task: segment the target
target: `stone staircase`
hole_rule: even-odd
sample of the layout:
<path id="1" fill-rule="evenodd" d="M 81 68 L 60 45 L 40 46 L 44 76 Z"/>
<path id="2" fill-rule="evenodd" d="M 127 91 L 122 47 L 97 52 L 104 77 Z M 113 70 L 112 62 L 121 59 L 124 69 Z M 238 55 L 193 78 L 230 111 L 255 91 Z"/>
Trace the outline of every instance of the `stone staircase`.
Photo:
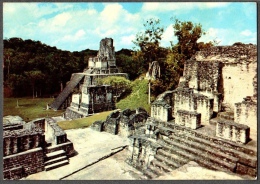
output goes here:
<path id="1" fill-rule="evenodd" d="M 65 151 L 63 150 L 59 150 L 57 151 L 56 151 L 49 153 L 46 154 L 45 161 L 44 166 L 45 164 L 45 171 L 51 170 L 65 165 L 69 164 L 69 160 L 68 159 Z"/>
<path id="2" fill-rule="evenodd" d="M 215 125 L 216 125 L 217 121 L 221 120 L 222 119 L 233 121 L 234 121 L 234 112 L 232 111 L 228 111 L 224 112 L 221 112 L 217 113 L 217 117 L 213 118 L 210 120 L 210 124 Z"/>
<path id="3" fill-rule="evenodd" d="M 145 175 L 150 179 L 156 178 L 164 173 L 171 171 L 182 166 L 190 161 L 195 161 L 200 165 L 208 169 L 222 171 L 232 173 L 236 173 L 249 176 L 249 177 L 256 177 L 257 163 L 257 159 L 256 152 L 252 150 L 246 148 L 245 146 L 223 141 L 225 140 L 219 140 L 215 137 L 209 137 L 200 133 L 198 133 L 194 130 L 186 129 L 188 128 L 181 127 L 172 123 L 167 123 L 165 127 L 158 128 L 165 132 L 165 128 L 170 135 L 162 138 L 156 142 L 162 146 L 162 149 L 158 149 L 156 154 L 154 158 L 151 162 L 147 170 L 143 171 L 144 175 Z"/>
<path id="4" fill-rule="evenodd" d="M 50 106 L 52 109 L 57 110 L 59 109 L 62 104 L 67 98 L 71 93 L 76 86 L 77 86 L 80 81 L 84 76 L 84 74 L 74 73 L 76 74 L 72 75 L 71 79 L 64 89 L 53 102 Z"/>

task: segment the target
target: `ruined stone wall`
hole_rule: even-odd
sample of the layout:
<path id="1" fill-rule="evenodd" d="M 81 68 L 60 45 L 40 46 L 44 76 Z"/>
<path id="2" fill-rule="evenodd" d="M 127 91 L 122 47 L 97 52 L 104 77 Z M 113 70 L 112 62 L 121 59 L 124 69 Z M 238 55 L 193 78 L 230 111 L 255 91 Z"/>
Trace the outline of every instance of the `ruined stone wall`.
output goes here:
<path id="1" fill-rule="evenodd" d="M 67 141 L 67 136 L 65 132 L 60 128 L 54 119 L 50 118 L 46 118 L 45 123 L 45 127 L 46 127 L 45 131 L 46 141 L 52 143 L 52 145 L 56 145 L 64 143 Z"/>
<path id="2" fill-rule="evenodd" d="M 43 151 L 41 147 L 31 149 L 23 152 L 3 157 L 3 169 L 4 179 L 19 179 L 28 175 L 43 171 L 44 169 L 44 155 Z"/>
<path id="3" fill-rule="evenodd" d="M 44 133 L 45 129 L 45 118 L 40 118 L 36 119 L 30 122 L 33 124 L 37 127 L 40 128 Z"/>
<path id="4" fill-rule="evenodd" d="M 250 133 L 254 139 L 255 137 L 256 139 L 257 131 L 257 105 L 256 101 L 253 101 L 251 96 L 246 98 L 244 98 L 244 100 L 242 102 L 238 103 L 235 104 L 234 119 L 235 122 L 237 123 L 246 125 L 250 127 Z"/>
<path id="5" fill-rule="evenodd" d="M 177 115 L 177 111 L 180 110 L 192 111 L 196 111 L 197 107 L 197 105 L 195 101 L 197 99 L 193 98 L 194 94 L 194 91 L 192 89 L 186 88 L 177 88 L 174 93 L 173 99 L 174 97 L 173 103 L 174 101 L 174 107 L 173 114 L 174 116 Z"/>
<path id="6" fill-rule="evenodd" d="M 172 116 L 170 115 L 172 115 L 171 110 L 171 106 L 165 103 L 162 103 L 156 102 L 151 105 L 151 111 L 152 117 L 153 117 L 160 120 L 165 121 L 166 121 L 170 120 Z"/>
<path id="7" fill-rule="evenodd" d="M 189 60 L 185 62 L 184 72 L 183 76 L 185 77 L 188 82 L 188 87 L 199 91 L 208 91 L 212 92 L 214 91 L 218 91 L 218 80 L 221 73 L 221 63 L 218 61 L 213 62 L 199 61 L 193 60 Z"/>
<path id="8" fill-rule="evenodd" d="M 72 98 L 71 106 L 75 108 L 78 108 L 80 101 L 80 94 L 74 94 L 73 93 Z"/>
<path id="9" fill-rule="evenodd" d="M 92 128 L 98 131 L 103 131 L 108 132 L 112 134 L 121 136 L 122 137 L 128 137 L 137 134 L 145 134 L 145 129 L 141 128 L 144 126 L 149 115 L 148 114 L 143 108 L 139 108 L 135 110 L 126 109 L 121 112 L 117 111 L 113 112 L 107 117 L 106 121 L 97 121 L 93 123 Z"/>
<path id="10" fill-rule="evenodd" d="M 8 130 L 12 131 L 13 130 L 23 129 L 23 128 L 26 123 L 21 117 L 17 116 L 4 116 L 3 119 L 3 131 Z"/>
<path id="11" fill-rule="evenodd" d="M 97 71 L 104 73 L 111 73 L 118 72 L 117 68 L 116 68 L 115 49 L 113 45 L 113 39 L 111 38 L 105 38 L 100 41 L 100 45 L 97 57 L 91 58 L 89 58 L 88 64 L 89 64 L 88 68 L 91 69 L 97 69 Z M 110 68 L 117 69 L 114 71 L 110 71 Z"/>
<path id="12" fill-rule="evenodd" d="M 222 63 L 218 61 L 203 61 L 189 60 L 185 62 L 184 75 L 184 77 L 188 83 L 188 87 L 194 90 L 195 93 L 199 93 L 206 96 L 210 98 L 214 98 L 214 106 L 213 108 L 215 112 L 219 112 L 221 109 L 222 98 L 221 93 L 221 85 L 220 80 L 222 73 Z"/>
<path id="13" fill-rule="evenodd" d="M 10 131 L 14 130 L 23 129 L 23 125 L 21 124 L 14 124 L 6 125 L 7 124 L 3 125 L 3 130 L 5 131 L 6 130 L 10 130 Z"/>
<path id="14" fill-rule="evenodd" d="M 201 115 L 201 123 L 205 124 L 209 124 L 209 121 L 213 114 L 213 99 L 210 98 L 204 95 L 196 93 L 194 93 L 194 90 L 190 88 L 177 88 L 174 92 L 174 94 L 173 99 L 174 97 L 173 104 L 173 116 L 175 116 L 175 118 L 178 114 L 178 110 L 182 110 L 200 113 Z"/>
<path id="15" fill-rule="evenodd" d="M 30 129 L 6 130 L 3 133 L 3 167 L 4 179 L 19 179 L 30 174 L 36 173 L 44 170 L 44 157 L 42 148 L 45 144 L 44 143 L 45 137 L 42 130 L 38 127 L 33 127 Z"/>
<path id="16" fill-rule="evenodd" d="M 104 111 L 111 110 L 115 108 L 115 105 L 113 95 L 113 90 L 111 86 L 107 85 L 101 85 L 97 86 L 93 85 L 87 86 L 88 85 L 83 85 L 81 93 L 75 94 L 72 95 L 72 100 L 71 105 L 68 109 L 67 107 L 65 114 L 65 118 L 75 119 L 76 118 L 80 118 L 86 116 L 90 114 Z"/>
<path id="17" fill-rule="evenodd" d="M 98 57 L 103 57 L 101 58 L 105 57 L 109 60 L 115 60 L 115 53 L 113 43 L 113 39 L 111 38 L 104 38 L 106 39 L 102 39 L 100 42 L 100 46 L 98 54 Z"/>
<path id="18" fill-rule="evenodd" d="M 214 66 L 214 63 L 219 63 L 219 75 L 218 82 L 216 82 L 217 86 L 218 93 L 222 93 L 223 97 L 223 106 L 229 110 L 234 110 L 234 104 L 242 101 L 245 96 L 253 96 L 255 93 L 254 82 L 254 78 L 256 73 L 257 63 L 257 49 L 256 45 L 248 44 L 235 44 L 232 46 L 224 46 L 212 47 L 202 51 L 197 52 L 192 58 L 191 60 L 194 60 L 194 62 L 204 63 Z M 202 73 L 202 69 L 200 74 L 208 75 L 209 78 L 212 78 L 210 74 L 212 70 L 208 66 Z M 188 64 L 185 70 L 190 70 Z M 215 79 L 217 79 L 215 76 L 217 68 L 213 75 Z M 184 74 L 189 74 L 193 71 L 189 71 Z M 191 70 L 195 67 L 191 68 Z M 195 69 L 193 72 L 195 73 Z M 196 77 L 196 75 L 192 77 Z M 215 88 L 212 89 L 215 90 Z"/>
<path id="19" fill-rule="evenodd" d="M 196 112 L 201 113 L 201 122 L 205 124 L 209 124 L 209 120 L 210 120 L 213 114 L 213 99 L 210 99 L 206 96 L 199 94 L 194 94 L 194 99 L 196 99 L 195 102 L 197 105 L 197 107 Z"/>
<path id="20" fill-rule="evenodd" d="M 23 129 L 9 131 L 11 130 L 8 130 L 3 132 L 3 150 L 4 156 L 6 156 L 22 152 L 27 151 L 27 150 L 43 146 L 44 144 L 44 137 L 43 132 L 42 130 L 38 128 L 35 128 L 31 130 Z"/>
<path id="21" fill-rule="evenodd" d="M 225 63 L 222 70 L 223 86 L 223 95 L 224 97 L 223 102 L 226 106 L 232 110 L 234 110 L 234 104 L 242 101 L 244 97 L 249 96 L 253 96 L 255 92 L 254 91 L 254 84 L 253 86 L 254 78 L 257 67 L 257 63 L 255 62 L 249 63 L 244 62 L 240 63 Z"/>
<path id="22" fill-rule="evenodd" d="M 128 157 L 126 161 L 128 163 L 134 167 L 135 167 L 141 170 L 146 169 L 149 167 L 150 163 L 154 158 L 155 155 L 157 151 L 161 146 L 156 143 L 152 142 L 146 138 L 145 137 L 141 138 L 139 137 L 133 136 L 131 137 L 130 138 L 130 144 L 128 148 Z"/>
<path id="23" fill-rule="evenodd" d="M 91 113 L 101 112 L 106 110 L 110 110 L 114 109 L 115 103 L 114 105 L 113 92 L 112 87 L 107 85 L 103 85 L 101 86 L 89 86 L 85 88 L 82 92 L 82 95 L 84 95 L 80 103 L 80 107 L 79 111 L 86 114 L 87 115 Z"/>

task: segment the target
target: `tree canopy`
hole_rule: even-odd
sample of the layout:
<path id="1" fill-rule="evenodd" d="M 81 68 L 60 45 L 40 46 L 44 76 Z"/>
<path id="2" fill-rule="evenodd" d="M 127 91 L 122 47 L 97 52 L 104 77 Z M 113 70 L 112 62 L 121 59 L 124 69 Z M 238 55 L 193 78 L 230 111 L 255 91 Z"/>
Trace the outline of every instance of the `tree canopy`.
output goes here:
<path id="1" fill-rule="evenodd" d="M 12 90 L 14 96 L 35 96 L 37 92 L 39 96 L 48 96 L 59 93 L 61 84 L 65 85 L 70 79 L 72 73 L 82 72 L 87 66 L 89 57 L 95 57 L 98 51 L 88 49 L 78 52 L 63 51 L 51 46 L 44 44 L 39 41 L 27 40 L 23 40 L 19 38 L 4 39 L 4 51 L 3 55 L 4 61 L 4 86 Z M 173 33 L 177 38 L 177 43 L 173 43 L 170 39 L 171 47 L 165 48 L 160 45 L 164 33 L 164 29 L 159 19 L 148 19 L 143 23 L 144 30 L 137 33 L 133 42 L 136 46 L 135 50 L 125 49 L 116 52 L 116 65 L 120 68 L 121 72 L 128 73 L 129 79 L 134 80 L 148 71 L 149 65 L 152 61 L 158 61 L 162 72 L 161 78 L 151 82 L 151 87 L 152 95 L 156 96 L 165 91 L 174 89 L 178 86 L 179 78 L 183 75 L 184 61 L 188 60 L 198 51 L 204 48 L 211 47 L 215 41 L 206 43 L 198 42 L 199 38 L 205 33 L 202 28 L 202 24 L 195 24 L 189 21 L 181 21 L 177 19 L 172 19 L 173 23 Z"/>
<path id="2" fill-rule="evenodd" d="M 66 83 L 70 78 L 72 73 L 78 72 L 82 72 L 87 66 L 87 62 L 88 58 L 96 56 L 97 51 L 87 49 L 80 52 L 75 52 L 63 51 L 58 49 L 54 47 L 49 46 L 38 41 L 28 40 L 23 40 L 20 38 L 13 38 L 9 39 L 4 39 L 4 63 L 3 61 L 4 69 L 4 83 L 5 87 L 9 87 L 12 91 L 14 96 L 31 96 L 33 90 L 33 97 L 37 92 L 39 96 L 47 96 L 52 95 L 60 91 L 60 83 L 66 84 Z M 40 78 L 36 78 L 40 76 Z"/>

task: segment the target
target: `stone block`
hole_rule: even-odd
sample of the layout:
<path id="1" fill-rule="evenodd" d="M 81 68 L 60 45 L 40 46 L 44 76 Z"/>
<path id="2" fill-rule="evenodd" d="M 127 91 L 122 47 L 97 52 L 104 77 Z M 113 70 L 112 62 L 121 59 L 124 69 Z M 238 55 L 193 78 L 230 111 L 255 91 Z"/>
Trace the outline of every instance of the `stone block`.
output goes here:
<path id="1" fill-rule="evenodd" d="M 216 128 L 216 136 L 221 138 L 225 139 L 239 143 L 244 143 L 244 144 L 248 142 L 250 134 L 250 129 L 248 126 L 241 124 L 236 123 L 232 121 L 225 120 L 221 120 L 221 119 L 217 121 Z"/>
<path id="2" fill-rule="evenodd" d="M 187 111 L 183 110 L 178 110 L 177 113 L 177 115 L 175 119 L 175 123 L 178 125 L 184 126 L 188 128 L 195 129 L 199 128 L 201 125 L 201 114 L 196 112 Z"/>
<path id="3" fill-rule="evenodd" d="M 257 175 L 257 170 L 254 168 L 238 163 L 237 162 L 237 167 L 236 171 L 238 174 L 247 175 L 254 177 L 258 176 Z"/>

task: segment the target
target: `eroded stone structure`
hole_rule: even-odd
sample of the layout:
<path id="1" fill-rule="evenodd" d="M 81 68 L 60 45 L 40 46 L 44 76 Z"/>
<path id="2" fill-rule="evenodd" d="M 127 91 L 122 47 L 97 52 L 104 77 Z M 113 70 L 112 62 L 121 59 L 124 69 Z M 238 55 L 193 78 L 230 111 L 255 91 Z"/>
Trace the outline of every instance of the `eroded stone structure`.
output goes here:
<path id="1" fill-rule="evenodd" d="M 98 80 L 110 76 L 118 76 L 127 77 L 127 73 L 119 73 L 118 69 L 116 65 L 115 53 L 112 38 L 105 38 L 100 41 L 100 47 L 97 56 L 93 58 L 89 58 L 88 67 L 81 73 L 77 73 L 73 74 L 70 81 L 58 97 L 54 101 L 51 105 L 52 109 L 66 109 L 64 116 L 70 119 L 81 118 L 97 112 L 100 112 L 115 109 L 115 97 L 119 94 L 115 94 L 114 90 L 111 86 L 107 85 L 99 85 Z"/>
<path id="2" fill-rule="evenodd" d="M 151 105 L 151 117 L 146 117 L 146 121 L 139 124 L 140 126 L 134 128 L 135 132 L 130 128 L 124 130 L 129 132 L 124 134 L 130 138 L 129 155 L 126 161 L 131 165 L 140 170 L 149 178 L 155 178 L 161 175 L 165 172 L 171 171 L 182 166 L 190 161 L 195 161 L 200 165 L 210 169 L 239 174 L 240 176 L 245 175 L 251 179 L 257 176 L 257 151 L 256 147 L 257 143 L 256 133 L 257 129 L 256 100 L 257 93 L 256 74 L 257 61 L 256 46 L 249 44 L 234 44 L 233 46 L 213 47 L 203 51 L 198 52 L 190 60 L 185 62 L 184 75 L 181 77 L 178 88 L 172 91 L 167 91 L 157 97 L 157 98 Z M 122 111 L 112 115 L 104 122 L 98 122 L 92 125 L 100 131 L 105 129 L 103 126 L 110 127 L 108 132 L 120 135 L 117 130 L 121 130 L 119 128 Z M 131 118 L 126 120 L 127 124 L 131 124 Z"/>
<path id="3" fill-rule="evenodd" d="M 149 68 L 147 73 L 146 74 L 146 78 L 149 79 L 154 80 L 160 78 L 161 73 L 160 69 L 160 65 L 159 65 L 158 61 L 154 61 L 151 63 L 149 63 Z"/>
<path id="4" fill-rule="evenodd" d="M 152 105 L 152 109 L 151 116 L 166 121 L 172 120 L 170 119 L 175 117 L 175 124 L 184 125 L 188 117 L 192 119 L 191 123 L 193 127 L 197 128 L 201 125 L 209 125 L 211 119 L 215 117 L 219 112 L 226 111 L 235 113 L 235 118 L 233 123 L 222 123 L 226 121 L 219 122 L 219 127 L 225 124 L 226 133 L 222 132 L 220 127 L 217 137 L 222 135 L 227 139 L 232 140 L 230 135 L 223 135 L 226 134 L 232 134 L 233 131 L 229 131 L 231 124 L 233 128 L 239 129 L 243 127 L 244 130 L 252 127 L 251 133 L 256 134 L 256 116 L 256 95 L 257 91 L 256 82 L 256 75 L 257 61 L 256 46 L 251 44 L 235 44 L 232 46 L 216 47 L 212 47 L 206 50 L 197 52 L 191 59 L 185 62 L 184 73 L 182 78 L 181 76 L 179 87 L 173 91 L 168 91 L 158 97 L 156 101 Z M 246 139 L 239 139 L 244 143 L 248 142 L 249 135 L 249 131 L 244 131 L 247 132 Z M 246 125 L 244 126 L 235 126 L 237 123 Z"/>
<path id="5" fill-rule="evenodd" d="M 57 124 L 54 119 L 50 118 L 44 119 L 37 119 L 33 121 L 26 123 L 18 116 L 14 117 L 9 116 L 4 118 L 4 122 L 3 127 L 4 127 L 3 138 L 3 169 L 4 179 L 19 179 L 28 175 L 50 169 L 56 168 L 69 163 L 68 158 L 74 155 L 75 151 L 73 147 L 73 143 L 68 140 L 65 133 Z"/>
<path id="6" fill-rule="evenodd" d="M 128 137 L 138 133 L 139 132 L 145 133 L 145 129 L 139 128 L 144 126 L 146 121 L 149 115 L 143 108 L 139 108 L 133 111 L 129 109 L 126 109 L 121 112 L 119 111 L 112 112 L 107 118 L 106 121 L 97 121 L 93 123 L 92 128 L 99 131 L 103 131 L 107 132 L 124 137 Z"/>

